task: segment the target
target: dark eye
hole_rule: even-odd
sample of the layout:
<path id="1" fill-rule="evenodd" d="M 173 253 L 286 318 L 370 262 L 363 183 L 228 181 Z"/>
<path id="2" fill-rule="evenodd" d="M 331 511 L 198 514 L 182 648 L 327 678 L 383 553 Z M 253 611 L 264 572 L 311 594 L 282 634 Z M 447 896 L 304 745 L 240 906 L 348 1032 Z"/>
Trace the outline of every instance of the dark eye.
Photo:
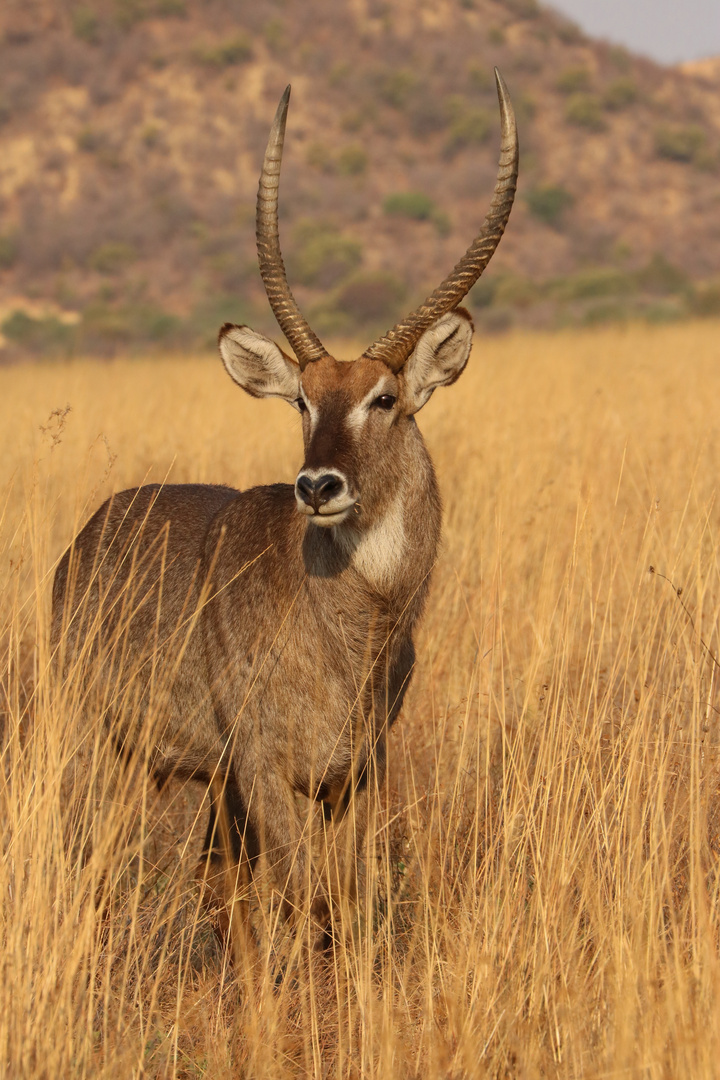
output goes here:
<path id="1" fill-rule="evenodd" d="M 373 406 L 380 408 L 380 409 L 388 411 L 393 408 L 397 400 L 395 396 L 389 394 L 385 394 L 380 396 L 373 402 Z"/>
<path id="2" fill-rule="evenodd" d="M 296 399 L 295 403 L 300 413 L 303 413 L 307 411 L 307 406 L 303 398 L 301 397 Z"/>

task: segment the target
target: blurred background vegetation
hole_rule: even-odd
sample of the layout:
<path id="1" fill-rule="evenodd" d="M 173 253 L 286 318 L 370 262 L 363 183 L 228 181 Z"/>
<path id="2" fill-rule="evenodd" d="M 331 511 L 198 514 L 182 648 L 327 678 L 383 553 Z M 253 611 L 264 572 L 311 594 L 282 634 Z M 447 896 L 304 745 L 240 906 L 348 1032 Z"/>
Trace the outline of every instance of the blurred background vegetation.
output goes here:
<path id="1" fill-rule="evenodd" d="M 655 322 L 720 314 L 720 114 L 717 109 L 720 71 L 701 67 L 666 68 L 610 44 L 589 40 L 567 19 L 531 0 L 454 0 L 405 8 L 375 0 L 359 5 L 314 0 L 298 5 L 276 0 L 112 0 L 7 0 L 0 14 L 0 360 L 27 356 L 211 348 L 219 325 L 230 319 L 276 333 L 258 276 L 254 248 L 254 196 L 266 133 L 284 83 L 295 82 L 281 197 L 282 240 L 291 283 L 318 333 L 354 337 L 379 334 L 432 289 L 470 242 L 486 212 L 495 172 L 498 131 L 493 65 L 502 68 L 516 104 L 522 145 L 521 181 L 516 208 L 499 252 L 467 301 L 483 332 L 500 332 L 517 325 L 551 327 L 639 319 Z"/>

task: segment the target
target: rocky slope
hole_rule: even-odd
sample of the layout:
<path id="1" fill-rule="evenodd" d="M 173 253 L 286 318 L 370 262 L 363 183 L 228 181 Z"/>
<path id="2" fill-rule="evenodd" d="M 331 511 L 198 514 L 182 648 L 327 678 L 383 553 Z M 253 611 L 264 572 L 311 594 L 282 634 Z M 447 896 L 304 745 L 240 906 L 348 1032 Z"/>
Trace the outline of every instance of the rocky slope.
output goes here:
<path id="1" fill-rule="evenodd" d="M 293 90 L 281 199 L 284 251 L 298 298 L 325 334 L 349 334 L 381 328 L 433 287 L 465 247 L 485 214 L 496 165 L 499 132 L 492 66 L 501 68 L 516 104 L 523 147 L 519 199 L 500 251 L 472 299 L 481 321 L 498 328 L 519 320 L 544 323 L 611 318 L 640 312 L 655 318 L 720 310 L 720 293 L 712 281 L 720 266 L 720 81 L 717 63 L 665 68 L 584 36 L 567 20 L 530 0 L 254 0 L 5 0 L 0 11 L 0 317 L 6 352 L 89 349 L 105 352 L 152 340 L 175 345 L 210 340 L 215 325 L 229 317 L 271 326 L 256 269 L 253 239 L 254 196 L 265 137 L 278 97 L 289 80 Z"/>

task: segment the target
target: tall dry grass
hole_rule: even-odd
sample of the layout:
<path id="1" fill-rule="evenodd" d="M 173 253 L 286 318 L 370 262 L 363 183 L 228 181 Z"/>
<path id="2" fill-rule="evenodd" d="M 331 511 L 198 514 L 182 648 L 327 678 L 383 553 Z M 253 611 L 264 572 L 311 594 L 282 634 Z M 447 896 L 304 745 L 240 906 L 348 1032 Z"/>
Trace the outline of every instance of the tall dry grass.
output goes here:
<path id="1" fill-rule="evenodd" d="M 0 371 L 2 705 L 0 1071 L 11 1077 L 493 1077 L 718 1076 L 720 1058 L 718 684 L 718 621 L 720 597 L 715 495 L 720 466 L 720 348 L 717 325 L 502 338 L 480 344 L 459 385 L 434 397 L 420 419 L 437 464 L 445 502 L 445 540 L 420 638 L 418 670 L 390 742 L 388 782 L 367 852 L 365 917 L 335 957 L 308 957 L 296 946 L 283 972 L 266 948 L 241 972 L 229 965 L 200 906 L 190 874 L 205 826 L 202 792 L 175 783 L 159 794 L 141 771 L 129 770 L 111 785 L 112 759 L 103 730 L 81 728 L 78 688 L 54 686 L 49 676 L 48 615 L 53 566 L 81 522 L 108 492 L 149 478 L 247 484 L 292 478 L 301 456 L 298 423 L 287 407 L 246 399 L 211 359 L 19 367 Z"/>

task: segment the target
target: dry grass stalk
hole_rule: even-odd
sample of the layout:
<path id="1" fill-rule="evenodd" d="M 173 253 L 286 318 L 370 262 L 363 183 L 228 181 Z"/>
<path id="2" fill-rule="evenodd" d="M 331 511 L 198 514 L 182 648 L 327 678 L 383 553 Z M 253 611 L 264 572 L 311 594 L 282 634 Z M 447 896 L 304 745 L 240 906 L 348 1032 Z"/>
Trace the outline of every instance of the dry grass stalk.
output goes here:
<path id="1" fill-rule="evenodd" d="M 2 775 L 0 1062 L 7 1075 L 89 1077 L 493 1076 L 716 1075 L 720 1044 L 717 1026 L 720 833 L 718 673 L 699 638 L 717 655 L 720 596 L 714 502 L 720 451 L 715 409 L 720 383 L 714 326 L 689 326 L 543 337 L 519 336 L 478 346 L 462 385 L 431 402 L 422 418 L 446 500 L 445 543 L 419 645 L 420 666 L 390 745 L 387 789 L 365 853 L 365 920 L 331 959 L 309 956 L 268 907 L 255 906 L 253 919 L 266 945 L 254 967 L 237 971 L 219 947 L 191 876 L 205 827 L 202 791 L 171 784 L 159 794 L 142 767 L 119 771 L 103 727 L 86 720 L 73 680 L 58 690 L 49 678 L 48 609 L 52 567 L 80 523 L 108 492 L 147 478 L 247 483 L 293 479 L 301 440 L 285 410 L 227 393 L 219 362 L 182 360 L 10 368 L 0 372 L 0 443 L 6 476 L 0 501 Z M 695 629 L 667 583 L 647 571 L 651 564 L 681 586 Z"/>

